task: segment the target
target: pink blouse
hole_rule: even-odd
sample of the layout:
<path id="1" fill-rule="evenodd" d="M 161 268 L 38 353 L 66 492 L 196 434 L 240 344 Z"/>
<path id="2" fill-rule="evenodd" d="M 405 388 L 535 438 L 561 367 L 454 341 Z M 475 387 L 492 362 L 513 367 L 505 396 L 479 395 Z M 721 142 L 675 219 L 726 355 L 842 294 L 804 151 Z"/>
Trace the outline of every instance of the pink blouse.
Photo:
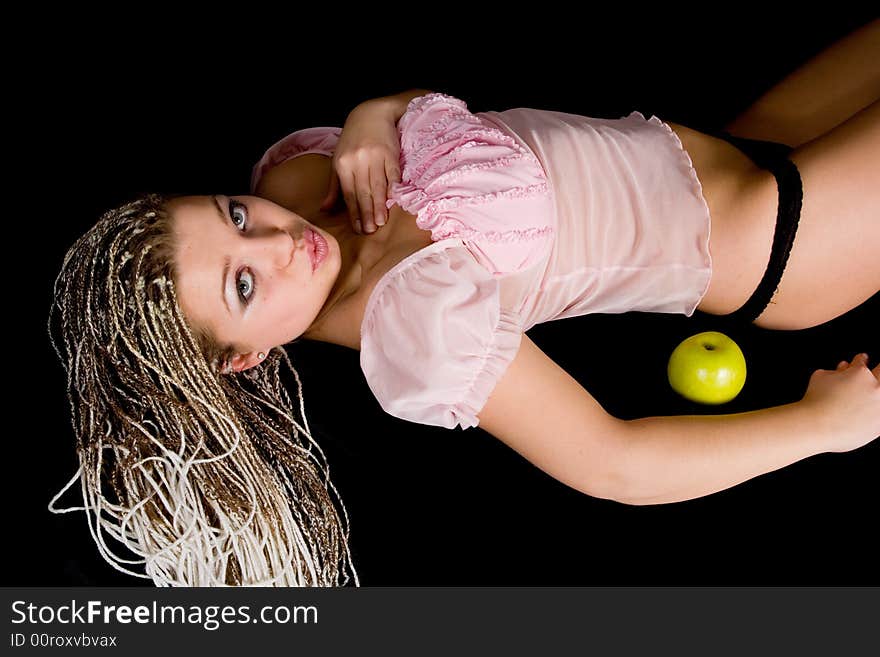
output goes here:
<path id="1" fill-rule="evenodd" d="M 416 217 L 420 228 L 431 231 L 433 242 L 388 270 L 370 293 L 361 327 L 360 363 L 368 385 L 384 410 L 397 418 L 449 428 L 478 426 L 478 412 L 517 353 L 523 333 L 537 323 L 589 313 L 655 312 L 692 314 L 710 283 L 709 213 L 695 169 L 676 134 L 656 117 L 646 120 L 638 111 L 616 121 L 527 108 L 471 114 L 462 100 L 434 92 L 412 100 L 399 122 L 401 182 L 391 185 L 387 207 L 397 204 Z M 331 156 L 342 129 L 324 126 L 294 132 L 270 147 L 253 169 L 251 192 L 267 169 L 291 157 L 315 152 Z"/>

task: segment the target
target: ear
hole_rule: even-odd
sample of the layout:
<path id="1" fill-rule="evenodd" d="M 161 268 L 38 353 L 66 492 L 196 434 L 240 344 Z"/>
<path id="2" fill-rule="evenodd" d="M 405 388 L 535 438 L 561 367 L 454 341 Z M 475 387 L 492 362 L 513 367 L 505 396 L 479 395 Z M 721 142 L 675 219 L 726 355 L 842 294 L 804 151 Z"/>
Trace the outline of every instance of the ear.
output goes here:
<path id="1" fill-rule="evenodd" d="M 229 361 L 232 371 L 237 372 L 243 371 L 262 363 L 265 359 L 259 358 L 258 352 L 250 352 L 243 354 L 237 354 Z M 268 349 L 267 351 L 262 353 L 268 353 Z"/>

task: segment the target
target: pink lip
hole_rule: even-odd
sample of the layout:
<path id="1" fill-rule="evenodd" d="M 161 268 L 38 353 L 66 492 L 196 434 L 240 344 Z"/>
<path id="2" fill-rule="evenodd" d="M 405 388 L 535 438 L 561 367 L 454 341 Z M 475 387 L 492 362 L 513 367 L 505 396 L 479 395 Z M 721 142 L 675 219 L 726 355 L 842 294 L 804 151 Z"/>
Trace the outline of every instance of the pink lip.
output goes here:
<path id="1" fill-rule="evenodd" d="M 312 273 L 316 270 L 320 264 L 318 253 L 318 244 L 323 242 L 323 238 L 311 229 L 308 229 L 308 233 L 310 248 L 309 254 L 312 262 Z"/>

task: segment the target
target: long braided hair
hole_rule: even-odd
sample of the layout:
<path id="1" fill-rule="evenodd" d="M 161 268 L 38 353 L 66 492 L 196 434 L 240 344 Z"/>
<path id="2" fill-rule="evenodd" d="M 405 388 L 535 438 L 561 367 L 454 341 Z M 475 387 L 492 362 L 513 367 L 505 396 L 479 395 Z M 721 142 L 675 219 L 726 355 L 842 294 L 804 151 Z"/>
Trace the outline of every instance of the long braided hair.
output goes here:
<path id="1" fill-rule="evenodd" d="M 260 365 L 233 375 L 221 372 L 227 354 L 203 331 L 188 326 L 175 294 L 174 239 L 165 195 L 149 194 L 108 212 L 69 248 L 55 283 L 48 323 L 49 338 L 64 366 L 80 468 L 48 506 L 55 513 L 85 509 L 93 537 L 102 556 L 119 571 L 151 579 L 158 586 L 262 585 L 343 586 L 349 583 L 349 566 L 356 587 L 359 583 L 348 546 L 348 516 L 330 477 L 325 455 L 308 431 L 299 376 L 282 346 L 271 350 Z M 85 506 L 58 511 L 53 503 L 79 478 Z M 283 365 L 295 376 L 303 425 L 297 421 L 281 375 Z M 105 533 L 125 545 L 138 559 L 119 557 L 106 544 Z M 334 505 L 331 490 L 343 508 L 344 523 Z M 143 564 L 144 573 L 129 569 L 131 564 Z"/>

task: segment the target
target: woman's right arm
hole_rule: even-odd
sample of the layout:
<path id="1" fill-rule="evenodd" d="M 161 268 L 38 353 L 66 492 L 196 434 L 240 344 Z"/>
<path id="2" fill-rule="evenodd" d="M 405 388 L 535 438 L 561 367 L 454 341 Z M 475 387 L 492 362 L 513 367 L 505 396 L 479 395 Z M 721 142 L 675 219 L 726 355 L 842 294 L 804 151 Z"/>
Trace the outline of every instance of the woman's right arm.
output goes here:
<path id="1" fill-rule="evenodd" d="M 873 372 L 857 359 L 851 366 L 814 372 L 803 401 L 737 414 L 652 417 L 626 421 L 610 416 L 583 387 L 524 335 L 520 349 L 479 414 L 481 428 L 494 435 L 551 476 L 588 495 L 636 505 L 682 501 L 714 493 L 821 452 L 852 450 L 873 440 L 880 431 L 880 365 Z"/>
<path id="2" fill-rule="evenodd" d="M 385 204 L 391 184 L 401 180 L 399 164 L 400 146 L 397 124 L 413 99 L 433 93 L 423 89 L 414 89 L 398 94 L 371 99 L 361 103 L 349 113 L 332 158 L 332 173 L 328 188 L 319 208 L 325 211 L 334 205 L 341 190 L 356 233 L 372 233 L 385 223 L 387 216 Z"/>

